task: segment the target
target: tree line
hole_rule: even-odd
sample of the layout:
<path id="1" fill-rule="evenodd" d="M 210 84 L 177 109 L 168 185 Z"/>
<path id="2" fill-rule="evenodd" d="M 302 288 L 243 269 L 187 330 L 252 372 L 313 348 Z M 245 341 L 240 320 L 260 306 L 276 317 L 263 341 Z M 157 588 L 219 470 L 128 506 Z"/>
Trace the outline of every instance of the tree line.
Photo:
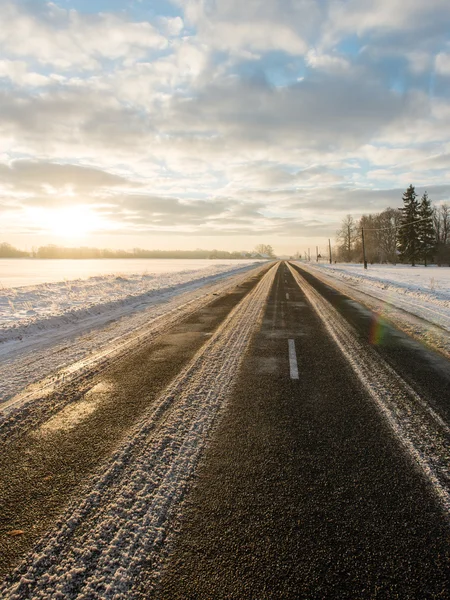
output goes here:
<path id="1" fill-rule="evenodd" d="M 12 258 L 29 257 L 30 253 L 25 251 L 20 250 L 12 246 L 11 244 L 3 242 L 4 243 L 0 243 L 0 258 Z"/>
<path id="2" fill-rule="evenodd" d="M 7 243 L 0 243 L 0 258 L 27 258 L 54 259 L 99 259 L 138 258 L 177 259 L 234 259 L 275 257 L 271 246 L 262 244 L 256 246 L 252 252 L 243 251 L 236 251 L 232 252 L 220 250 L 204 250 L 200 249 L 194 250 L 148 250 L 137 248 L 130 250 L 117 250 L 82 247 L 71 248 L 51 244 L 34 249 L 30 252 L 20 250 Z"/>
<path id="3" fill-rule="evenodd" d="M 450 265 L 450 208 L 448 203 L 433 207 L 426 191 L 419 201 L 414 186 L 410 185 L 403 195 L 403 206 L 397 209 L 388 208 L 380 213 L 364 215 L 357 221 L 350 214 L 344 218 L 337 233 L 337 245 L 336 260 L 346 262 L 363 262 L 363 238 L 364 242 L 366 260 L 371 263 L 402 263 L 414 265 L 421 263 L 426 266 L 432 262 Z"/>

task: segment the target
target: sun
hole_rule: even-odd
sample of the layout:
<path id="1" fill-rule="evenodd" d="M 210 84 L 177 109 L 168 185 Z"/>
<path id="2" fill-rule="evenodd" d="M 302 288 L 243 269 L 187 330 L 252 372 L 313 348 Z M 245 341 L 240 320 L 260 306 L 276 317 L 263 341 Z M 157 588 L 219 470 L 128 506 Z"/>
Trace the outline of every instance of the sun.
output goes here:
<path id="1" fill-rule="evenodd" d="M 50 234 L 66 238 L 81 238 L 101 228 L 104 224 L 101 218 L 91 207 L 80 205 L 76 206 L 68 207 L 47 211 L 45 227 Z"/>

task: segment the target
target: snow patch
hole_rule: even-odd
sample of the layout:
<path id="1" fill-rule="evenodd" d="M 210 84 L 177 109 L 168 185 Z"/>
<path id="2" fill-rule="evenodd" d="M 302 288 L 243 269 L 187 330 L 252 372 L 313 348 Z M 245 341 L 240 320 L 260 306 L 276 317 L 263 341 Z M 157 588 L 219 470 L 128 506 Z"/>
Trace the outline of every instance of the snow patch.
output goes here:
<path id="1" fill-rule="evenodd" d="M 254 261 L 249 261 L 245 264 L 215 264 L 206 268 L 154 274 L 114 274 L 93 276 L 86 279 L 49 283 L 29 286 L 4 288 L 0 290 L 0 343 L 23 338 L 40 332 L 68 326 L 116 312 L 115 318 L 119 318 L 121 313 L 132 307 L 136 310 L 152 302 L 164 293 L 181 291 L 184 287 L 193 282 L 206 282 L 214 278 L 227 275 L 260 264 Z"/>
<path id="2" fill-rule="evenodd" d="M 299 262 L 300 266 L 331 286 L 359 302 L 363 302 L 371 309 L 389 319 L 392 315 L 392 320 L 409 334 L 429 344 L 428 334 L 441 339 L 434 344 L 440 349 L 448 346 L 445 341 L 450 331 L 450 269 L 437 267 L 418 267 L 386 265 L 369 265 L 366 272 L 360 264 L 319 265 Z M 440 334 L 431 326 L 444 330 Z M 417 318 L 415 322 L 408 315 Z"/>

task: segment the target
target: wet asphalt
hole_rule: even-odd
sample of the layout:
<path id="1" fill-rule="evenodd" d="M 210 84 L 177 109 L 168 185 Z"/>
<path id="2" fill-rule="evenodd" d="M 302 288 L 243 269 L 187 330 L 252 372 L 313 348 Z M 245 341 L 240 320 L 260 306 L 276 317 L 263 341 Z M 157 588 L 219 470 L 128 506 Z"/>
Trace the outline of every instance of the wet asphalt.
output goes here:
<path id="1" fill-rule="evenodd" d="M 144 573 L 140 587 L 140 598 L 177 599 L 364 599 L 368 598 L 407 599 L 450 598 L 449 561 L 450 525 L 429 483 L 399 444 L 284 265 L 278 271 L 261 328 L 254 339 L 227 408 L 200 463 L 194 485 L 186 499 L 167 565 L 156 594 L 149 594 Z M 432 354 L 425 355 L 394 329 L 385 327 L 382 354 L 445 418 L 448 413 L 448 364 Z M 356 327 L 361 338 L 369 340 L 373 317 L 334 291 L 321 290 Z M 294 339 L 300 379 L 291 380 L 288 356 L 288 339 Z M 322 285 L 307 277 L 318 289 Z"/>

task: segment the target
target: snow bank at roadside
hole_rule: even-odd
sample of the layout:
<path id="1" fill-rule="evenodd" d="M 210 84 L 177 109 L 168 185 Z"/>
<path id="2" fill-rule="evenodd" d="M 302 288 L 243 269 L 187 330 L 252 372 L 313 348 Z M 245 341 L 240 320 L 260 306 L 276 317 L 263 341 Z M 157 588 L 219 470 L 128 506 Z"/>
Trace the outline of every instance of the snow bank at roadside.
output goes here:
<path id="1" fill-rule="evenodd" d="M 55 328 L 65 324 L 72 324 L 93 316 L 104 314 L 121 307 L 125 309 L 155 300 L 161 295 L 182 290 L 190 284 L 212 281 L 247 269 L 260 263 L 250 260 L 246 265 L 215 264 L 207 268 L 159 274 L 100 275 L 86 279 L 82 279 L 14 288 L 2 289 L 0 295 L 0 343 L 34 333 Z"/>
<path id="2" fill-rule="evenodd" d="M 330 284 L 339 283 L 359 291 L 373 296 L 407 312 L 450 331 L 450 268 L 431 266 L 427 267 L 419 266 L 413 267 L 405 265 L 369 265 L 366 272 L 361 264 L 325 264 L 305 263 L 305 267 L 312 272 L 329 278 Z"/>
<path id="3" fill-rule="evenodd" d="M 361 264 L 338 264 L 334 265 L 319 265 L 324 270 L 329 274 L 354 283 L 362 283 L 384 289 L 393 287 L 406 293 L 430 299 L 437 303 L 448 303 L 450 299 L 450 268 L 430 266 L 426 267 L 420 266 L 412 267 L 405 265 L 369 265 L 366 272 Z"/>

